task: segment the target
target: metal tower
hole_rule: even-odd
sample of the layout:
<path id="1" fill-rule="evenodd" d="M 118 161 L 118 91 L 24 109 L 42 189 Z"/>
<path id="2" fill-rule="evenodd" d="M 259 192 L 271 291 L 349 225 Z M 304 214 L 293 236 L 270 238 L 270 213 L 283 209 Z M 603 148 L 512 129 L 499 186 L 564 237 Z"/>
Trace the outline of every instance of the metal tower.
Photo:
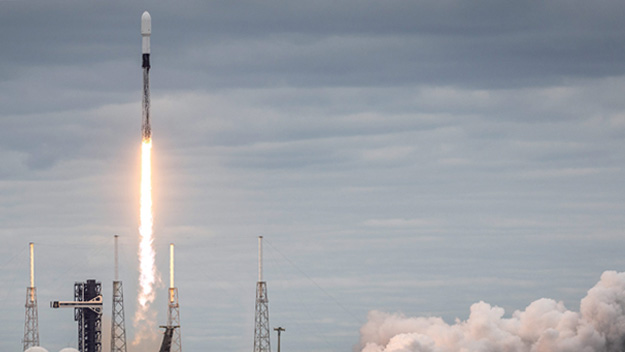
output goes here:
<path id="1" fill-rule="evenodd" d="M 101 339 L 101 322 L 103 299 L 101 293 L 101 283 L 92 279 L 85 282 L 76 282 L 74 286 L 74 295 L 75 301 L 54 301 L 50 302 L 51 308 L 74 308 L 74 320 L 78 322 L 78 349 L 82 352 L 102 352 Z"/>
<path id="2" fill-rule="evenodd" d="M 38 311 L 36 291 L 34 284 L 34 243 L 30 241 L 30 287 L 27 288 L 25 308 L 25 319 L 23 343 L 23 350 L 25 351 L 31 347 L 40 345 L 39 339 L 38 322 Z"/>
<path id="3" fill-rule="evenodd" d="M 259 247 L 258 264 L 258 269 L 259 279 L 257 283 L 256 293 L 255 314 L 254 348 L 254 352 L 271 352 L 270 343 L 270 336 L 269 315 L 267 289 L 266 282 L 263 281 L 262 276 L 262 236 L 258 236 Z"/>
<path id="4" fill-rule="evenodd" d="M 102 335 L 101 330 L 102 305 L 103 301 L 101 293 L 101 283 L 92 279 L 85 282 L 76 282 L 74 286 L 74 301 L 54 301 L 49 304 L 53 308 L 74 308 L 74 320 L 78 322 L 78 350 L 81 352 L 102 352 L 102 346 L 101 339 Z"/>
<path id="5" fill-rule="evenodd" d="M 166 329 L 168 329 L 165 334 L 171 333 L 171 345 L 170 352 L 181 352 L 181 340 L 180 321 L 178 295 L 178 290 L 174 284 L 174 245 L 172 242 L 170 245 L 170 285 L 169 292 L 168 313 L 168 317 Z"/>
<path id="6" fill-rule="evenodd" d="M 112 311 L 111 334 L 111 352 L 127 352 L 126 344 L 125 319 L 123 297 L 123 290 L 122 283 L 119 279 L 118 274 L 118 235 L 114 235 L 115 242 L 115 279 L 113 282 L 113 298 Z"/>
<path id="7" fill-rule="evenodd" d="M 79 352 L 102 352 L 101 339 L 101 317 L 102 315 L 101 308 L 99 312 L 86 308 L 75 308 L 75 319 L 78 323 L 79 332 L 78 337 Z M 94 280 L 88 280 L 85 282 L 76 282 L 74 286 L 74 294 L 76 302 L 86 302 L 101 297 L 101 283 Z"/>

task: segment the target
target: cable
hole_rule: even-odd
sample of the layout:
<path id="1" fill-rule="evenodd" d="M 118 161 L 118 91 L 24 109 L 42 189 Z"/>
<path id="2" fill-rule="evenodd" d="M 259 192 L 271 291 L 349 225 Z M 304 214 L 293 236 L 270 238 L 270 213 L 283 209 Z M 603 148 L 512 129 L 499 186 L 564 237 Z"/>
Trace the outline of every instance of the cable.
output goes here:
<path id="1" fill-rule="evenodd" d="M 335 304 L 336 304 L 347 313 L 360 325 L 364 324 L 364 322 L 360 320 L 357 316 L 350 311 L 338 301 L 335 297 L 330 294 L 318 284 L 318 283 L 302 270 L 292 261 L 288 258 L 274 246 L 269 241 L 265 240 L 270 246 L 303 275 L 309 279 L 312 283 L 326 295 L 333 300 Z"/>

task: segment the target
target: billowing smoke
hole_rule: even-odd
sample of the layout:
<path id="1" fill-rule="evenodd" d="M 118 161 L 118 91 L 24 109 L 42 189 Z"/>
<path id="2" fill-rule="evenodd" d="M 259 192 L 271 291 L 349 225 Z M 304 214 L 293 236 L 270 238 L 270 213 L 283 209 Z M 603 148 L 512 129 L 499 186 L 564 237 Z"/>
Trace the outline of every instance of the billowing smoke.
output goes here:
<path id="1" fill-rule="evenodd" d="M 34 346 L 25 350 L 25 352 L 48 352 L 45 348 L 38 346 Z"/>
<path id="2" fill-rule="evenodd" d="M 625 321 L 625 274 L 607 270 L 602 275 L 600 280 L 581 301 L 580 312 L 576 312 L 566 309 L 563 303 L 543 298 L 533 302 L 523 311 L 515 311 L 510 318 L 504 318 L 504 309 L 481 302 L 471 305 L 469 318 L 465 321 L 456 320 L 451 326 L 438 317 L 423 317 L 409 318 L 399 314 L 391 314 L 375 311 L 369 312 L 368 321 L 360 330 L 361 336 L 359 350 L 363 352 L 541 352 L 624 352 Z"/>

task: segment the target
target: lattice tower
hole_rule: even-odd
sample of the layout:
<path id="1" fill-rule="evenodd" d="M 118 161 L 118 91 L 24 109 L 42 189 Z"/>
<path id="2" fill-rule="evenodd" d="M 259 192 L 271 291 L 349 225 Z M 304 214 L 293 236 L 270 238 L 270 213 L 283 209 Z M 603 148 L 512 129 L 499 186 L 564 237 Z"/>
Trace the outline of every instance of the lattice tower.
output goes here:
<path id="1" fill-rule="evenodd" d="M 40 345 L 39 339 L 38 322 L 38 311 L 36 289 L 34 285 L 34 242 L 29 244 L 30 248 L 30 287 L 27 287 L 25 309 L 25 319 L 23 343 L 23 349 L 24 351 L 31 347 Z"/>
<path id="2" fill-rule="evenodd" d="M 267 286 L 262 277 L 262 236 L 258 236 L 259 250 L 259 263 L 258 261 L 259 278 L 256 289 L 255 316 L 254 345 L 254 352 L 271 352 L 270 343 L 270 335 L 269 314 L 267 290 Z"/>
<path id="3" fill-rule="evenodd" d="M 118 258 L 118 236 L 115 234 L 115 281 L 113 281 L 113 297 L 112 312 L 111 335 L 111 352 L 127 352 L 126 342 L 125 319 L 123 297 L 123 288 L 122 283 L 119 279 Z"/>
<path id="4" fill-rule="evenodd" d="M 178 291 L 174 283 L 174 245 L 172 242 L 170 245 L 170 286 L 169 291 L 168 314 L 167 326 L 175 328 L 173 330 L 171 344 L 171 352 L 181 352 L 181 329 L 179 308 Z"/>

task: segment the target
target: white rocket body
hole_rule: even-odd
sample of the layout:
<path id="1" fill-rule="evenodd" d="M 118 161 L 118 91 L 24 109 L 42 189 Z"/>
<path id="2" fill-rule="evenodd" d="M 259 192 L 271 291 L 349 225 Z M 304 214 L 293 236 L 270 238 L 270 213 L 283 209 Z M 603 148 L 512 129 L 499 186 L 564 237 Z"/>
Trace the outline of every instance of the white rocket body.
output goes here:
<path id="1" fill-rule="evenodd" d="M 151 15 L 146 11 L 142 15 L 141 20 L 141 24 L 142 46 L 142 54 L 150 54 L 150 46 L 151 24 Z"/>
<path id="2" fill-rule="evenodd" d="M 150 110 L 149 76 L 150 64 L 150 46 L 151 24 L 151 16 L 146 10 L 141 17 L 142 54 L 143 82 L 143 94 L 142 105 L 143 109 L 142 114 L 142 134 L 143 140 L 151 140 Z"/>

